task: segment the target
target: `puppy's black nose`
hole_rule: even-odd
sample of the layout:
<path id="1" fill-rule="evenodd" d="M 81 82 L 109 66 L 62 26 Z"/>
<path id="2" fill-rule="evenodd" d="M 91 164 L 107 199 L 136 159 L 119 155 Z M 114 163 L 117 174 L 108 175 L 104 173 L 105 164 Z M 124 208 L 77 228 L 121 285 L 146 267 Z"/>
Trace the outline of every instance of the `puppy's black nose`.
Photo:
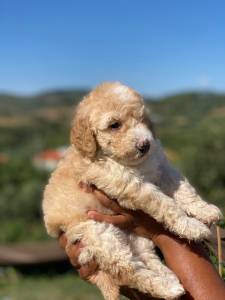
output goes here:
<path id="1" fill-rule="evenodd" d="M 146 154 L 149 150 L 150 148 L 150 144 L 149 140 L 145 140 L 137 143 L 137 148 L 142 155 Z"/>

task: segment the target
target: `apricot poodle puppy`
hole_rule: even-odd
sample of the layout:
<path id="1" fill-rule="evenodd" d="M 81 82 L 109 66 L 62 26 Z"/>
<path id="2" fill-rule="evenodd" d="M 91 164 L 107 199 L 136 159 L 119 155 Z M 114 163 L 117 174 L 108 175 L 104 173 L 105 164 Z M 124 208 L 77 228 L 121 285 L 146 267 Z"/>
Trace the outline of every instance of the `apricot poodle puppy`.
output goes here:
<path id="1" fill-rule="evenodd" d="M 99 271 L 89 280 L 98 286 L 106 300 L 119 300 L 119 287 L 125 285 L 156 297 L 166 299 L 177 299 L 184 293 L 184 289 L 173 272 L 163 264 L 155 252 L 153 243 L 149 240 L 121 230 L 110 224 L 99 223 L 87 218 L 87 211 L 92 210 L 97 210 L 103 213 L 113 214 L 111 210 L 102 207 L 92 194 L 87 194 L 79 188 L 79 181 L 94 184 L 112 198 L 116 198 L 120 205 L 128 209 L 144 211 L 176 235 L 189 240 L 200 240 L 206 238 L 210 233 L 207 225 L 220 219 L 221 214 L 218 208 L 203 201 L 190 184 L 187 179 L 171 166 L 164 154 L 159 141 L 156 137 L 150 120 L 146 111 L 142 97 L 132 89 L 119 83 L 103 83 L 91 92 L 81 101 L 76 110 L 71 132 L 71 145 L 56 169 L 52 174 L 44 193 L 43 207 L 45 224 L 48 232 L 51 236 L 57 237 L 61 231 L 65 232 L 68 240 L 67 249 L 79 239 L 85 245 L 79 257 L 79 264 L 86 263 L 94 258 L 99 266 Z"/>

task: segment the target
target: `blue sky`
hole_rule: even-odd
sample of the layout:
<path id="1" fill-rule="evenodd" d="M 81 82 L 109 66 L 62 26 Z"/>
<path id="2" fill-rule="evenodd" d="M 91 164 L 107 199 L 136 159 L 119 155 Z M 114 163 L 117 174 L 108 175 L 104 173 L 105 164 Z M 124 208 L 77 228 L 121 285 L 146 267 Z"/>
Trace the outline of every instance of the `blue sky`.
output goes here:
<path id="1" fill-rule="evenodd" d="M 6 91 L 23 94 L 35 93 L 49 89 L 59 88 L 92 87 L 104 80 L 118 80 L 130 85 L 142 92 L 151 95 L 161 95 L 186 90 L 212 90 L 225 91 L 225 0 L 219 0 L 104 0 L 85 0 L 81 1 L 57 0 L 41 0 L 37 1 L 23 0 L 0 0 L 0 91 Z"/>

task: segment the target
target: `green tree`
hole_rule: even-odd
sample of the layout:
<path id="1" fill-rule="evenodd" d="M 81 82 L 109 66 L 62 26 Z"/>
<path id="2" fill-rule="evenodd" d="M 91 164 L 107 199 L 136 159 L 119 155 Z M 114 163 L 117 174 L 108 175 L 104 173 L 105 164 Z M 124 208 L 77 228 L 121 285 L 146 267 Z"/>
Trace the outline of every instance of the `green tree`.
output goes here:
<path id="1" fill-rule="evenodd" d="M 187 151 L 183 158 L 184 166 L 184 170 L 186 174 L 191 180 L 195 186 L 197 186 L 205 198 L 224 208 L 225 192 L 225 121 L 224 117 L 212 116 L 205 119 L 200 126 L 196 129 L 195 134 L 194 144 L 191 150 Z"/>

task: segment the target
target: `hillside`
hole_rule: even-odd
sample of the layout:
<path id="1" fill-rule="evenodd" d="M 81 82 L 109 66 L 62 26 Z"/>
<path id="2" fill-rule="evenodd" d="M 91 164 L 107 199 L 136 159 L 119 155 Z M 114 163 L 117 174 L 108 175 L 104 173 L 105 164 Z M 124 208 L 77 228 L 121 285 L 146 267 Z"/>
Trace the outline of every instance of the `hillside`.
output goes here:
<path id="1" fill-rule="evenodd" d="M 145 101 L 151 105 L 155 113 L 163 115 L 163 118 L 166 119 L 172 116 L 175 117 L 183 116 L 197 120 L 213 109 L 221 107 L 225 107 L 225 95 L 213 93 L 200 93 L 194 92 L 192 93 L 183 93 L 157 99 L 151 98 L 146 98 Z M 51 91 L 32 96 L 27 96 L 25 97 L 7 94 L 0 94 L 0 115 L 6 114 L 25 113 L 25 110 L 33 110 L 45 107 L 51 107 L 70 106 L 75 104 L 89 91 L 85 90 L 57 90 Z"/>
<path id="2" fill-rule="evenodd" d="M 75 104 L 88 92 L 84 90 L 71 90 L 65 91 L 57 90 L 55 91 L 51 91 L 32 96 L 28 96 L 24 97 L 20 96 L 3 94 L 0 94 L 0 116 L 5 115 L 23 114 L 29 111 L 30 112 L 43 108 L 54 107 L 66 106 L 70 106 Z"/>
<path id="3" fill-rule="evenodd" d="M 156 102 L 152 103 L 153 110 L 157 113 L 161 115 L 165 123 L 171 123 L 171 117 L 175 119 L 179 122 L 180 119 L 183 124 L 189 123 L 189 125 L 194 125 L 211 112 L 221 108 L 225 110 L 225 95 L 209 93 L 185 93 L 183 94 L 179 94 L 163 98 Z"/>
<path id="4" fill-rule="evenodd" d="M 53 147 L 59 144 L 68 142 L 68 136 L 70 123 L 75 106 L 80 100 L 88 92 L 84 90 L 55 90 L 51 91 L 29 97 L 18 97 L 14 95 L 0 95 L 0 128 L 1 132 L 0 141 L 0 151 L 9 150 L 10 146 L 19 146 L 21 133 L 24 139 L 23 142 L 32 137 L 34 141 L 38 135 L 42 143 L 41 147 L 48 147 L 52 144 Z M 201 93 L 194 92 L 190 93 L 182 93 L 155 100 L 147 98 L 146 102 L 150 109 L 153 121 L 156 125 L 156 129 L 165 145 L 179 152 L 185 147 L 193 147 L 193 143 L 191 142 L 192 136 L 197 134 L 198 129 L 203 123 L 211 126 L 216 123 L 219 118 L 223 124 L 223 119 L 225 116 L 225 95 L 213 93 Z M 57 128 L 58 136 L 53 130 Z"/>
<path id="5" fill-rule="evenodd" d="M 43 227 L 40 223 L 40 206 L 43 189 L 49 175 L 46 171 L 37 170 L 33 164 L 33 157 L 45 149 L 53 149 L 69 143 L 70 124 L 75 106 L 87 91 L 81 90 L 72 90 L 68 91 L 51 91 L 30 97 L 19 97 L 11 95 L 0 95 L 0 217 L 2 230 L 0 234 L 0 240 L 13 241 L 24 239 L 38 239 L 46 237 Z M 156 127 L 156 131 L 162 142 L 168 156 L 187 176 L 205 198 L 225 209 L 224 199 L 225 189 L 225 96 L 214 93 L 184 93 L 158 99 L 146 99 L 146 104 L 150 107 L 151 115 Z"/>

